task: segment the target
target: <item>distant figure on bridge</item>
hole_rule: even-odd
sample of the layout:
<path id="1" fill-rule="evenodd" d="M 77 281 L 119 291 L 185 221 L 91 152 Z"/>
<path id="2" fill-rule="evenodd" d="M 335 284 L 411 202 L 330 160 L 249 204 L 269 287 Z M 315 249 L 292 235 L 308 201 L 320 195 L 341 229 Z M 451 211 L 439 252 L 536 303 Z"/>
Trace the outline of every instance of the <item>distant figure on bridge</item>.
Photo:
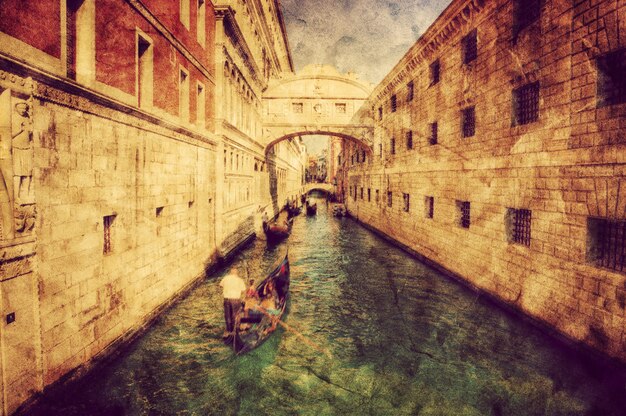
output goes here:
<path id="1" fill-rule="evenodd" d="M 224 313 L 226 329 L 224 333 L 224 338 L 234 334 L 235 324 L 235 320 L 242 306 L 241 296 L 246 290 L 246 286 L 244 281 L 238 274 L 238 270 L 236 267 L 232 267 L 229 274 L 224 277 L 220 282 L 220 286 L 223 288 L 224 306 Z"/>

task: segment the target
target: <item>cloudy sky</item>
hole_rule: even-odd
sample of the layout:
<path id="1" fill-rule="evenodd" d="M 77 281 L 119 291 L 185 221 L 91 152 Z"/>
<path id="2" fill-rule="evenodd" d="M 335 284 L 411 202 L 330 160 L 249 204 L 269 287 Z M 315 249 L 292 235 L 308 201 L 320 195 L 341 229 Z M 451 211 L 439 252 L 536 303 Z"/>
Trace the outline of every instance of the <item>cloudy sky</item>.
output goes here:
<path id="1" fill-rule="evenodd" d="M 410 47 L 448 5 L 451 0 L 398 0 L 394 1 L 376 0 L 281 0 L 296 71 L 311 63 L 331 64 L 342 72 L 353 71 L 360 74 L 361 79 L 377 84 L 387 74 Z"/>

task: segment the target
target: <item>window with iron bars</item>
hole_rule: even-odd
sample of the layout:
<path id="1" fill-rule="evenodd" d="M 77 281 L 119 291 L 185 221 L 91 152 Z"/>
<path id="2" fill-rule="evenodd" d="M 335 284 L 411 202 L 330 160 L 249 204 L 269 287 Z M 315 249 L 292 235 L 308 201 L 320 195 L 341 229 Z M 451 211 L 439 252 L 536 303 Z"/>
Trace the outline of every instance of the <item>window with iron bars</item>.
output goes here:
<path id="1" fill-rule="evenodd" d="M 430 124 L 430 128 L 431 134 L 429 140 L 430 145 L 434 145 L 438 143 L 438 122 L 434 122 Z"/>
<path id="2" fill-rule="evenodd" d="M 587 260 L 595 266 L 622 273 L 626 272 L 626 220 L 618 220 L 603 218 L 593 218 L 589 217 L 587 223 L 588 234 L 587 241 Z"/>
<path id="3" fill-rule="evenodd" d="M 470 226 L 470 202 L 468 201 L 457 201 L 457 205 L 459 210 L 460 217 L 459 218 L 459 226 L 463 228 L 469 228 Z"/>
<path id="4" fill-rule="evenodd" d="M 541 11 L 541 0 L 515 0 L 513 7 L 514 12 L 513 25 L 513 32 L 514 38 L 517 38 L 520 32 L 534 22 L 539 19 Z"/>
<path id="5" fill-rule="evenodd" d="M 382 159 L 383 151 L 382 143 L 380 144 L 379 145 L 379 157 L 381 157 Z"/>
<path id="6" fill-rule="evenodd" d="M 477 58 L 477 30 L 475 29 L 464 37 L 462 41 L 462 55 L 464 64 L 469 64 Z"/>
<path id="7" fill-rule="evenodd" d="M 387 193 L 387 205 L 388 207 L 392 207 L 392 201 L 393 203 L 392 197 L 392 193 L 393 192 L 389 191 Z"/>
<path id="8" fill-rule="evenodd" d="M 103 239 L 104 237 L 103 244 L 103 254 L 107 254 L 111 253 L 113 248 L 112 241 L 112 233 L 113 223 L 116 215 L 103 216 Z"/>
<path id="9" fill-rule="evenodd" d="M 531 236 L 531 219 L 532 215 L 531 210 L 525 209 L 508 208 L 505 221 L 506 225 L 507 237 L 509 242 L 523 245 L 530 246 Z"/>
<path id="10" fill-rule="evenodd" d="M 368 188 L 367 191 L 367 201 L 370 202 L 371 202 L 371 188 Z"/>
<path id="11" fill-rule="evenodd" d="M 430 219 L 434 218 L 434 197 L 430 196 L 426 196 L 425 199 L 425 216 Z"/>
<path id="12" fill-rule="evenodd" d="M 598 106 L 603 106 L 619 104 L 626 102 L 626 49 L 622 49 L 597 58 L 598 77 L 597 82 L 597 92 Z"/>
<path id="13" fill-rule="evenodd" d="M 411 102 L 414 98 L 414 83 L 415 82 L 411 81 L 407 84 L 407 102 Z"/>
<path id="14" fill-rule="evenodd" d="M 534 82 L 513 90 L 513 98 L 514 116 L 513 125 L 523 125 L 538 121 L 539 115 L 539 94 L 540 86 L 539 82 Z"/>
<path id="15" fill-rule="evenodd" d="M 407 149 L 413 149 L 413 132 L 410 130 L 406 132 L 406 145 Z"/>
<path id="16" fill-rule="evenodd" d="M 471 137 L 475 135 L 475 107 L 470 107 L 462 110 L 462 134 L 464 138 Z"/>
<path id="17" fill-rule="evenodd" d="M 362 186 L 360 189 L 360 199 L 363 200 L 364 198 L 364 189 Z"/>
<path id="18" fill-rule="evenodd" d="M 377 188 L 375 191 L 375 201 L 377 204 L 380 200 L 379 190 Z"/>
<path id="19" fill-rule="evenodd" d="M 405 212 L 409 212 L 410 208 L 410 195 L 407 193 L 403 193 L 403 209 Z"/>
<path id="20" fill-rule="evenodd" d="M 395 94 L 391 96 L 390 101 L 391 108 L 391 112 L 396 112 L 397 108 L 397 97 Z"/>
<path id="21" fill-rule="evenodd" d="M 391 138 L 390 143 L 390 152 L 393 156 L 395 153 L 395 138 Z"/>
<path id="22" fill-rule="evenodd" d="M 431 86 L 437 84 L 440 80 L 440 63 L 438 59 L 434 61 L 434 62 L 430 64 L 430 84 Z"/>

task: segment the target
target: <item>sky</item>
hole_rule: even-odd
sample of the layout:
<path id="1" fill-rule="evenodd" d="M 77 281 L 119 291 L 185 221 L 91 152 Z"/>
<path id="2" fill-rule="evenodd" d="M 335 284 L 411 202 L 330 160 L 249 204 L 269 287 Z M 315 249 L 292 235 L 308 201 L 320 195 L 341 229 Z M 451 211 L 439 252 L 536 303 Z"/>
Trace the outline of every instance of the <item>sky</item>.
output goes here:
<path id="1" fill-rule="evenodd" d="M 291 50 L 296 72 L 308 64 L 331 64 L 343 72 L 353 71 L 360 75 L 361 79 L 376 84 L 380 82 L 422 34 L 447 6 L 451 0 L 399 0 L 395 1 L 373 0 L 281 0 Z"/>

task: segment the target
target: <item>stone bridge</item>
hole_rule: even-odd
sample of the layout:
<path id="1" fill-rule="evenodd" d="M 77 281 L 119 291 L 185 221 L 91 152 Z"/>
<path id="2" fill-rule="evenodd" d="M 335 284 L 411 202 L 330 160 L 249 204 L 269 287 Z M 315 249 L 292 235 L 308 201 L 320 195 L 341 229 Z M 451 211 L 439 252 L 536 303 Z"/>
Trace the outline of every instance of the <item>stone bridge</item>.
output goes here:
<path id="1" fill-rule="evenodd" d="M 322 65 L 309 65 L 297 74 L 290 74 L 272 81 L 263 95 L 263 142 L 267 151 L 275 144 L 281 141 L 300 136 L 313 135 L 333 136 L 359 143 L 368 153 L 372 153 L 373 131 L 373 122 L 372 113 L 367 103 L 368 98 L 372 90 L 372 86 L 359 80 L 355 74 L 341 74 L 334 67 Z"/>
<path id="2" fill-rule="evenodd" d="M 328 183 L 306 183 L 303 188 L 303 194 L 307 194 L 314 190 L 320 190 L 327 193 L 331 193 L 334 191 L 334 187 L 332 184 Z"/>

